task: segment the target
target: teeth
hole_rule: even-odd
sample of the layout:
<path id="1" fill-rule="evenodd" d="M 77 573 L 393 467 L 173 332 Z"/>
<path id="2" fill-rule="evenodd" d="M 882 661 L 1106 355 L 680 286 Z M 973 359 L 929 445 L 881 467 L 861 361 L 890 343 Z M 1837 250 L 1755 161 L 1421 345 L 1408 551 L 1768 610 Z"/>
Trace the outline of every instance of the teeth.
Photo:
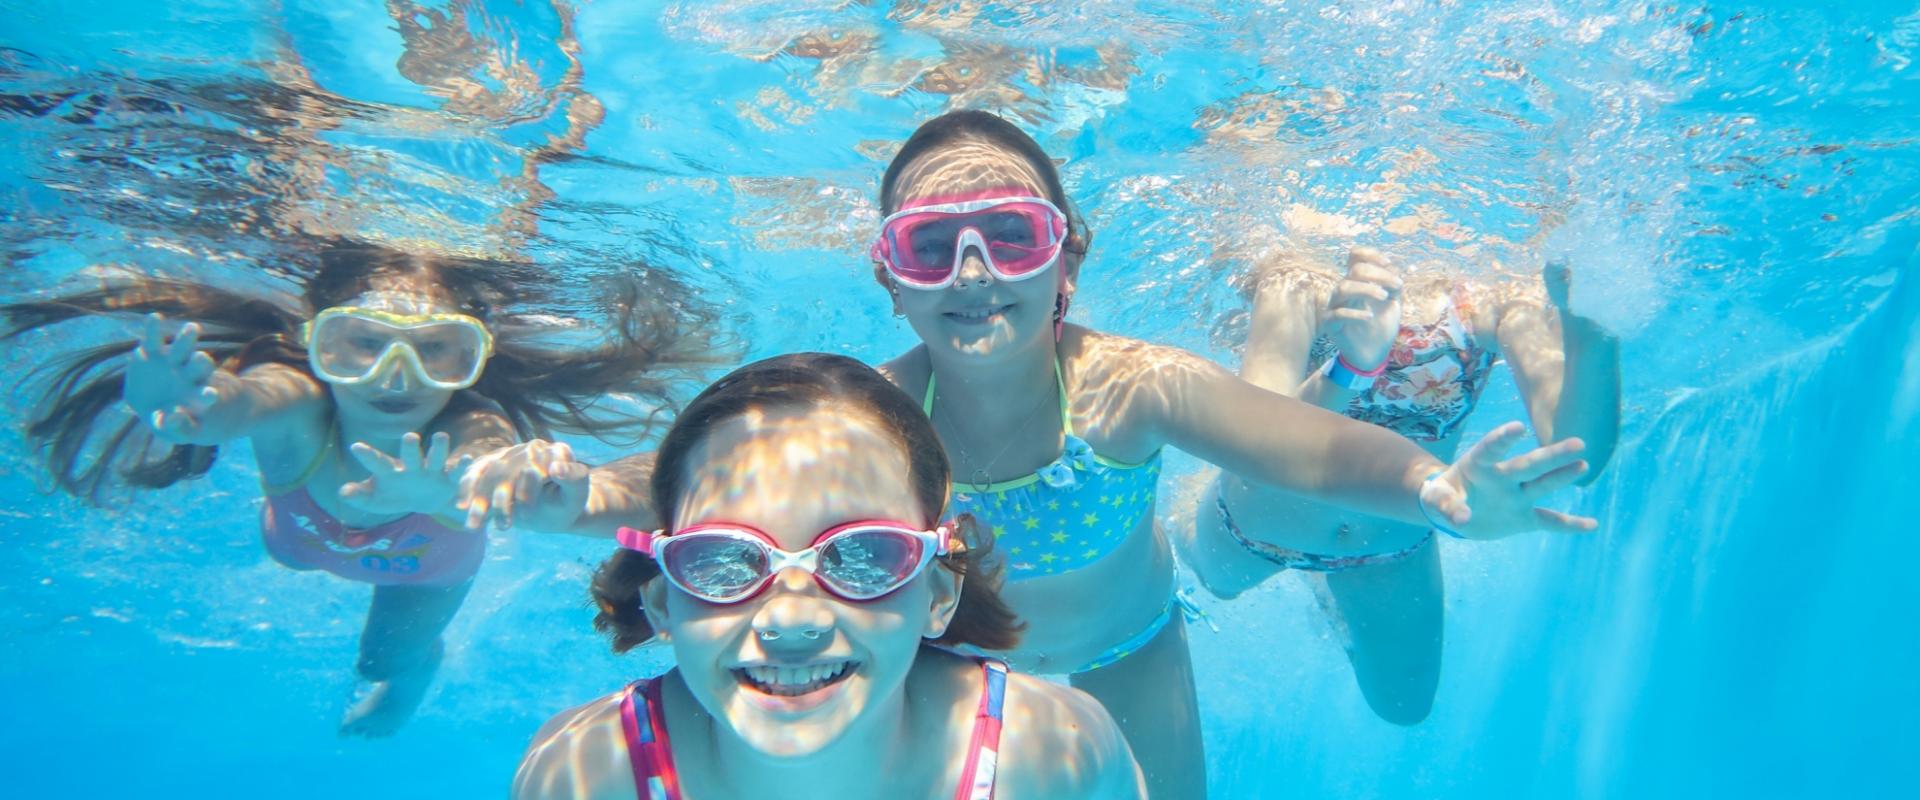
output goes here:
<path id="1" fill-rule="evenodd" d="M 749 680 L 765 691 L 777 694 L 803 694 L 820 688 L 826 684 L 838 679 L 851 668 L 851 662 L 833 662 L 829 663 L 789 667 L 773 666 L 749 666 L 741 670 Z"/>

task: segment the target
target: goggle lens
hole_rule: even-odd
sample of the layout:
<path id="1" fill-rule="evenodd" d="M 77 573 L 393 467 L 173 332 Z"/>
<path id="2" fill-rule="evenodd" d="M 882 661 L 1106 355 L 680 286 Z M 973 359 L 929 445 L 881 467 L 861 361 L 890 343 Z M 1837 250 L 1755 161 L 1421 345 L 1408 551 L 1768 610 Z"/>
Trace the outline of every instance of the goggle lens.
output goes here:
<path id="1" fill-rule="evenodd" d="M 770 568 L 769 552 L 765 546 L 757 542 L 729 535 L 708 535 L 694 534 L 683 538 L 667 539 L 661 552 L 663 569 L 669 571 L 674 580 L 697 594 L 713 599 L 732 598 L 749 593 L 767 576 Z"/>
<path id="2" fill-rule="evenodd" d="M 912 578 L 921 560 L 922 544 L 919 538 L 896 531 L 857 529 L 837 536 L 822 545 L 816 575 L 831 584 L 837 593 L 852 599 L 874 598 L 892 592 Z"/>

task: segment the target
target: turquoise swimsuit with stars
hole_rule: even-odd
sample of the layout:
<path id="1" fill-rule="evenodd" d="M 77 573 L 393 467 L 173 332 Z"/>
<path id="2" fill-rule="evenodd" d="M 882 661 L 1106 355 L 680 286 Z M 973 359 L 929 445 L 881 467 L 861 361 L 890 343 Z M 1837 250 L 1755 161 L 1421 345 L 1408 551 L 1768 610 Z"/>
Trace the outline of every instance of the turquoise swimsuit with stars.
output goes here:
<path id="1" fill-rule="evenodd" d="M 1067 572 L 1090 565 L 1115 549 L 1154 508 L 1156 486 L 1161 468 L 1161 454 L 1157 449 L 1146 461 L 1133 465 L 1097 455 L 1088 443 L 1074 433 L 1063 379 L 1057 361 L 1054 368 L 1059 389 L 1065 445 L 1061 456 L 1030 475 L 982 486 L 955 482 L 950 512 L 971 514 L 994 534 L 994 549 L 1006 557 L 1008 580 L 1017 581 Z M 930 374 L 923 401 L 923 412 L 932 417 L 936 380 Z"/>

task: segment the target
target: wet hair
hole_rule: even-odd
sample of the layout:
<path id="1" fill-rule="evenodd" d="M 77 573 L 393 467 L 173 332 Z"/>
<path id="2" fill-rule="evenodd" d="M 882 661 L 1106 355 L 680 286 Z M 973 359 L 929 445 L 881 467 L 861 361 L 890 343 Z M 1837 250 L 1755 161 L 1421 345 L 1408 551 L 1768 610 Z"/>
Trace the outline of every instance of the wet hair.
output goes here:
<path id="1" fill-rule="evenodd" d="M 932 424 L 916 403 L 874 369 L 849 357 L 818 353 L 800 353 L 774 357 L 743 366 L 714 383 L 687 405 L 661 442 L 650 486 L 653 509 L 661 520 L 674 520 L 689 470 L 688 456 L 718 424 L 759 410 L 803 408 L 826 413 L 865 413 L 887 431 L 909 459 L 907 475 L 925 524 L 930 526 L 942 519 L 951 485 L 950 465 Z M 991 558 L 992 541 L 968 515 L 957 521 L 966 552 L 942 557 L 939 561 L 965 578 L 956 614 L 936 644 L 1010 650 L 1024 626 L 998 594 L 1002 578 L 998 560 Z M 614 652 L 623 652 L 653 639 L 655 632 L 642 611 L 641 586 L 660 574 L 657 562 L 642 553 L 622 548 L 602 564 L 593 577 L 590 592 L 599 610 L 593 625 L 611 636 Z"/>
<path id="2" fill-rule="evenodd" d="M 635 273 L 610 281 L 603 341 L 591 347 L 565 347 L 536 343 L 541 329 L 499 308 L 542 297 L 549 281 L 535 265 L 410 251 L 356 240 L 326 239 L 311 244 L 312 268 L 299 280 L 301 297 L 276 299 L 194 282 L 146 277 L 115 281 L 96 289 L 0 306 L 6 324 L 0 342 L 85 317 L 135 319 L 157 312 L 173 323 L 197 322 L 203 329 L 200 345 L 220 367 L 235 372 L 272 362 L 312 375 L 299 328 L 318 311 L 346 303 L 371 289 L 383 277 L 413 277 L 439 298 L 488 324 L 496 346 L 478 382 L 455 396 L 455 404 L 482 398 L 497 405 L 522 438 L 561 432 L 590 435 L 613 442 L 639 441 L 672 406 L 672 389 L 695 367 L 713 363 L 705 316 L 678 301 L 681 288 L 658 273 Z M 80 350 L 55 359 L 38 371 L 52 374 L 26 432 L 48 458 L 50 474 L 56 486 L 97 504 L 117 481 L 136 488 L 159 488 L 206 474 L 218 455 L 215 446 L 161 444 L 142 420 L 114 412 L 122 399 L 126 357 L 139 343 L 128 339 Z M 601 400 L 612 393 L 633 401 L 632 408 L 616 409 Z M 102 433 L 98 428 L 118 418 L 120 424 Z"/>
<path id="3" fill-rule="evenodd" d="M 962 141 L 983 140 L 1016 152 L 1029 163 L 1041 177 L 1048 199 L 1072 217 L 1073 213 L 1054 162 L 1034 139 L 1014 124 L 989 112 L 977 110 L 956 110 L 931 119 L 917 128 L 894 156 L 882 178 L 880 200 L 883 215 L 896 210 L 895 190 L 901 171 L 917 158 L 928 152 Z"/>

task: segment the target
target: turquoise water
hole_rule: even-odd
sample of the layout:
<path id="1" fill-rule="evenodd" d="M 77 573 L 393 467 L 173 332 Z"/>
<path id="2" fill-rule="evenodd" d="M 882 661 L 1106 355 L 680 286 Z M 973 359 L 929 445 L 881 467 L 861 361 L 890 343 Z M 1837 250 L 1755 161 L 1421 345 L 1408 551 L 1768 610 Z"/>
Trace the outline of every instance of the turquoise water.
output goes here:
<path id="1" fill-rule="evenodd" d="M 912 343 L 867 276 L 876 184 L 891 149 L 921 120 L 952 107 L 987 107 L 1022 121 L 1056 157 L 1097 235 L 1074 315 L 1091 326 L 1182 345 L 1234 363 L 1247 305 L 1239 287 L 1251 263 L 1285 250 L 1331 253 L 1353 241 L 1386 247 L 1419 270 L 1527 274 L 1544 254 L 1566 254 L 1577 267 L 1576 302 L 1625 338 L 1627 439 L 1606 478 L 1569 502 L 1603 518 L 1601 535 L 1446 547 L 1448 639 L 1434 716 L 1410 730 L 1374 719 L 1305 587 L 1290 575 L 1210 612 L 1222 630 L 1193 634 L 1212 780 L 1217 797 L 1896 795 L 1920 789 L 1903 765 L 1920 747 L 1916 598 L 1900 565 L 1920 434 L 1920 211 L 1920 7 L 1912 3 L 1697 5 L 1548 2 L 1050 3 L 263 2 L 0 3 L 0 181 L 6 298 L 120 268 L 275 287 L 275 243 L 295 233 L 350 233 L 535 259 L 569 282 L 549 312 L 575 314 L 593 278 L 643 259 L 686 278 L 748 356 L 821 348 L 879 361 Z M 587 628 L 585 577 L 606 548 L 566 538 L 497 534 L 429 704 L 393 741 L 338 739 L 366 588 L 273 565 L 258 547 L 257 490 L 245 446 L 230 447 L 211 477 L 101 511 L 43 492 L 18 424 L 32 397 L 10 384 L 0 451 L 0 605 L 0 676 L 12 724 L 0 728 L 16 796 L 498 796 L 534 728 L 551 713 L 660 668 L 659 655 L 613 658 Z M 1499 378 L 1474 429 L 1521 415 L 1508 378 Z M 66 341 L 40 337 L 0 351 L 15 376 Z M 1176 457 L 1162 514 L 1178 525 L 1193 460 Z"/>

